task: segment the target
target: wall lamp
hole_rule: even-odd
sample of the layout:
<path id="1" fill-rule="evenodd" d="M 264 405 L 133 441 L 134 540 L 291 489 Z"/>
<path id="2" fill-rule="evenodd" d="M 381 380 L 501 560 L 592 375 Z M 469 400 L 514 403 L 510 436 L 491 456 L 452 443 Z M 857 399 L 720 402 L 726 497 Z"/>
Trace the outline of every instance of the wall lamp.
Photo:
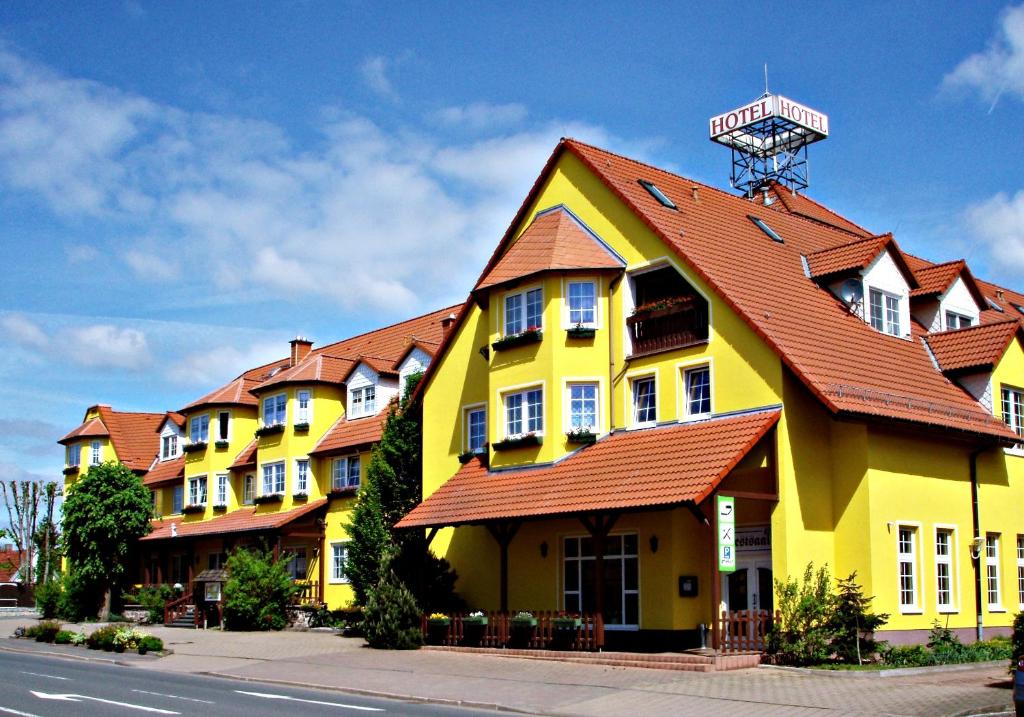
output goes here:
<path id="1" fill-rule="evenodd" d="M 659 546 L 659 539 L 656 534 L 652 534 L 649 539 L 650 549 L 652 553 L 657 553 Z"/>
<path id="2" fill-rule="evenodd" d="M 971 540 L 970 545 L 971 557 L 976 560 L 980 557 L 982 549 L 985 545 L 985 538 L 981 537 L 976 537 Z"/>
<path id="3" fill-rule="evenodd" d="M 546 541 L 542 541 L 539 547 L 541 557 L 546 558 L 548 554 L 548 545 Z"/>

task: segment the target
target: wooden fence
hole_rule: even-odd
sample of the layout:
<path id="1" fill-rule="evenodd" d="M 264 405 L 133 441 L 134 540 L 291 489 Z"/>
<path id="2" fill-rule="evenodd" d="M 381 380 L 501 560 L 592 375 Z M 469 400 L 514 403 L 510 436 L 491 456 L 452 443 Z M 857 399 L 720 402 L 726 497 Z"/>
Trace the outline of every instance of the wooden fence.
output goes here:
<path id="1" fill-rule="evenodd" d="M 600 615 L 581 614 L 575 624 L 565 624 L 565 615 L 554 611 L 532 611 L 535 625 L 515 620 L 514 615 L 498 612 L 486 613 L 486 625 L 481 625 L 467 615 L 450 615 L 447 626 L 430 621 L 426 615 L 422 616 L 421 626 L 426 644 L 521 649 L 556 649 L 586 651 L 599 651 L 604 645 L 604 624 Z"/>
<path id="2" fill-rule="evenodd" d="M 763 652 L 767 649 L 768 635 L 774 623 L 782 618 L 779 612 L 773 613 L 767 610 L 744 610 L 731 612 L 723 611 L 720 618 L 719 627 L 720 653 Z"/>

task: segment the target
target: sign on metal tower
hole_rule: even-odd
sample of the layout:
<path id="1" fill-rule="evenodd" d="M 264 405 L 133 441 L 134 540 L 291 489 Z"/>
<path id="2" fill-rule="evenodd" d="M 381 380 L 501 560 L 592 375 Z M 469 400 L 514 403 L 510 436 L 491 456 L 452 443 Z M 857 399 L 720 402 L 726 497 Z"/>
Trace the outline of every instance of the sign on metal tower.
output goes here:
<path id="1" fill-rule="evenodd" d="M 828 137 L 829 123 L 826 115 L 782 96 L 767 92 L 754 102 L 711 118 L 709 124 L 711 141 L 730 147 L 732 152 L 731 185 L 751 196 L 770 181 L 775 180 L 795 191 L 808 187 L 807 146 Z"/>

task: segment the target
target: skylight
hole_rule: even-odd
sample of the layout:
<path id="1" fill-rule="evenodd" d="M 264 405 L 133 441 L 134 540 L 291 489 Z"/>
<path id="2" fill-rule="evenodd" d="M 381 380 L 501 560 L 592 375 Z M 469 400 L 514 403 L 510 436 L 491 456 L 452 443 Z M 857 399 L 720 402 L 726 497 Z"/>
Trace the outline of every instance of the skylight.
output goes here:
<path id="1" fill-rule="evenodd" d="M 784 243 L 784 239 L 779 235 L 762 220 L 752 215 L 748 215 L 748 218 L 769 237 L 774 241 L 778 243 Z"/>
<path id="2" fill-rule="evenodd" d="M 1024 314 L 1024 306 L 1018 304 L 1014 304 L 1015 308 L 1021 313 Z"/>
<path id="3" fill-rule="evenodd" d="M 671 209 L 676 210 L 677 208 L 676 204 L 670 199 L 654 184 L 646 180 L 641 179 L 637 181 L 660 203 L 664 206 Z"/>
<path id="4" fill-rule="evenodd" d="M 1005 313 L 1004 312 L 1003 308 L 990 299 L 987 299 L 987 302 L 990 307 L 991 308 L 1001 313 Z"/>

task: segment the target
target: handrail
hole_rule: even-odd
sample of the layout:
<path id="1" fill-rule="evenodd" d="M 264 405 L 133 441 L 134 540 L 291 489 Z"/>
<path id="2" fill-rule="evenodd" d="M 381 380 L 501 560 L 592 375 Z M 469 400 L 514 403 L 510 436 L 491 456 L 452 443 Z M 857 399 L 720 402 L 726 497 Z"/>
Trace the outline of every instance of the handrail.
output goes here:
<path id="1" fill-rule="evenodd" d="M 187 608 L 193 599 L 191 591 L 187 591 L 182 597 L 166 603 L 164 607 L 164 624 L 168 625 L 181 616 L 187 613 Z"/>

